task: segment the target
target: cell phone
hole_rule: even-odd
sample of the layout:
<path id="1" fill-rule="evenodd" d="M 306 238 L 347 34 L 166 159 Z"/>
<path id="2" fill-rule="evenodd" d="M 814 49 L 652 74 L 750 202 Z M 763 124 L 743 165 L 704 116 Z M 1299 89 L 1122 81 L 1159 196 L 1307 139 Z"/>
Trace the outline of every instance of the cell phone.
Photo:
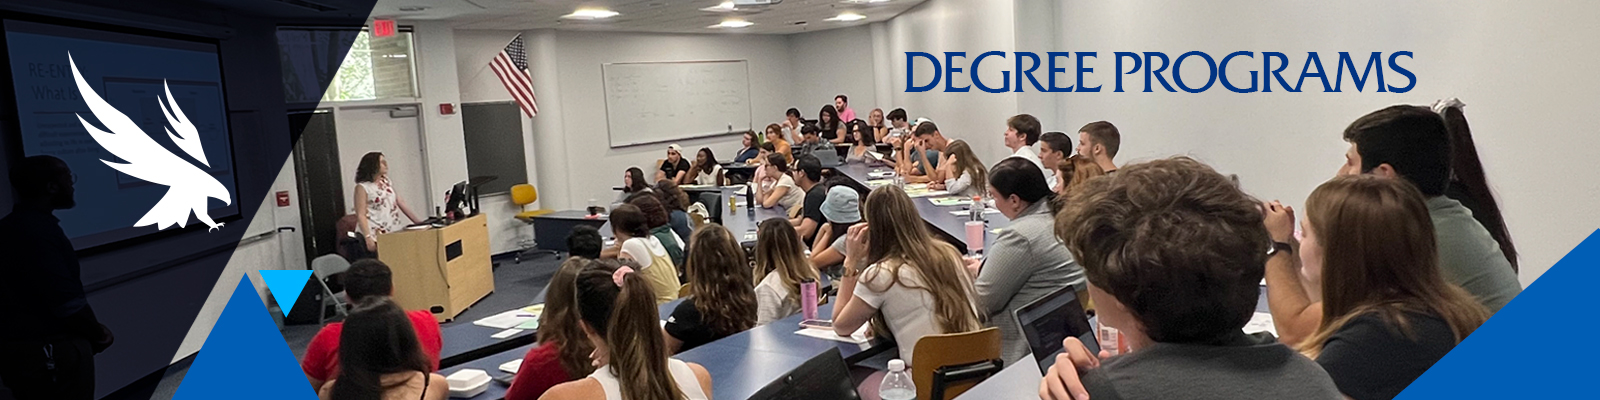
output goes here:
<path id="1" fill-rule="evenodd" d="M 831 320 L 804 320 L 799 323 L 802 328 L 819 329 L 824 329 L 829 330 L 833 329 L 833 324 Z"/>

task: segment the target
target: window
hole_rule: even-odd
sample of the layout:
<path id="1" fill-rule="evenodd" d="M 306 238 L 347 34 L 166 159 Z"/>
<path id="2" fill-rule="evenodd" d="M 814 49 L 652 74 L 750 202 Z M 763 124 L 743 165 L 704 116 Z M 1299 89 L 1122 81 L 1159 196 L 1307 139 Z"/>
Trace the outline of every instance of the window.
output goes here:
<path id="1" fill-rule="evenodd" d="M 367 30 L 307 27 L 280 27 L 277 33 L 286 102 L 298 103 L 376 100 L 418 97 L 416 85 L 411 28 L 402 26 L 394 36 L 383 38 L 372 37 Z M 340 60 L 340 50 L 346 48 L 348 54 Z"/>

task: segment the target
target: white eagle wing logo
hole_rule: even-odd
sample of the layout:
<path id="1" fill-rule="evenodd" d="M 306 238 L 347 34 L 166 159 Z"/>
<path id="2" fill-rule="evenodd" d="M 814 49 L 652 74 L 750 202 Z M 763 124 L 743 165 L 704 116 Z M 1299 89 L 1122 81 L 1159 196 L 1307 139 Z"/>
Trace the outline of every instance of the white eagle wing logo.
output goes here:
<path id="1" fill-rule="evenodd" d="M 226 188 L 213 177 L 184 159 L 168 151 L 144 132 L 124 114 L 107 103 L 84 81 L 69 53 L 69 62 L 79 91 L 95 118 L 112 132 L 105 132 L 95 127 L 78 115 L 79 120 L 93 139 L 109 152 L 128 163 L 117 163 L 102 159 L 108 166 L 136 178 L 169 187 L 168 191 L 152 209 L 135 223 L 135 228 L 155 224 L 159 230 L 174 226 L 185 227 L 191 212 L 213 231 L 224 224 L 214 222 L 208 215 L 208 198 L 215 198 L 231 205 L 231 198 Z M 170 126 L 165 132 L 180 149 L 209 167 L 195 126 L 184 115 L 164 82 L 165 97 L 157 100 Z"/>

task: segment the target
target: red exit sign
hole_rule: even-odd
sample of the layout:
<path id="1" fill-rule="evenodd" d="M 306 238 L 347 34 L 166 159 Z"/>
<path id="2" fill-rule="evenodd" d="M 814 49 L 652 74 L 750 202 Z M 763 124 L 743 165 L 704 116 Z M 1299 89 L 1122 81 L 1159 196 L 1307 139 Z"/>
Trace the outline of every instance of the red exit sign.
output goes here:
<path id="1" fill-rule="evenodd" d="M 396 31 L 395 21 L 388 19 L 378 19 L 373 21 L 372 27 L 373 35 L 376 37 L 389 37 L 395 35 Z"/>

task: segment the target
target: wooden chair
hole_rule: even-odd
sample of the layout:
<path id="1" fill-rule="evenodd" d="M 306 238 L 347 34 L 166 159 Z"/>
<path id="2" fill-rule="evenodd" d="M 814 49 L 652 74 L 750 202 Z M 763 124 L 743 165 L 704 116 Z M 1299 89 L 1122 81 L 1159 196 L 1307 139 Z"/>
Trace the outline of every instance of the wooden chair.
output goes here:
<path id="1" fill-rule="evenodd" d="M 913 355 L 915 362 L 912 373 L 913 380 L 918 392 L 918 399 L 948 400 L 956 397 L 989 376 L 999 372 L 1002 368 L 1001 349 L 1001 336 L 998 328 L 991 327 L 971 332 L 925 336 L 917 341 Z"/>

